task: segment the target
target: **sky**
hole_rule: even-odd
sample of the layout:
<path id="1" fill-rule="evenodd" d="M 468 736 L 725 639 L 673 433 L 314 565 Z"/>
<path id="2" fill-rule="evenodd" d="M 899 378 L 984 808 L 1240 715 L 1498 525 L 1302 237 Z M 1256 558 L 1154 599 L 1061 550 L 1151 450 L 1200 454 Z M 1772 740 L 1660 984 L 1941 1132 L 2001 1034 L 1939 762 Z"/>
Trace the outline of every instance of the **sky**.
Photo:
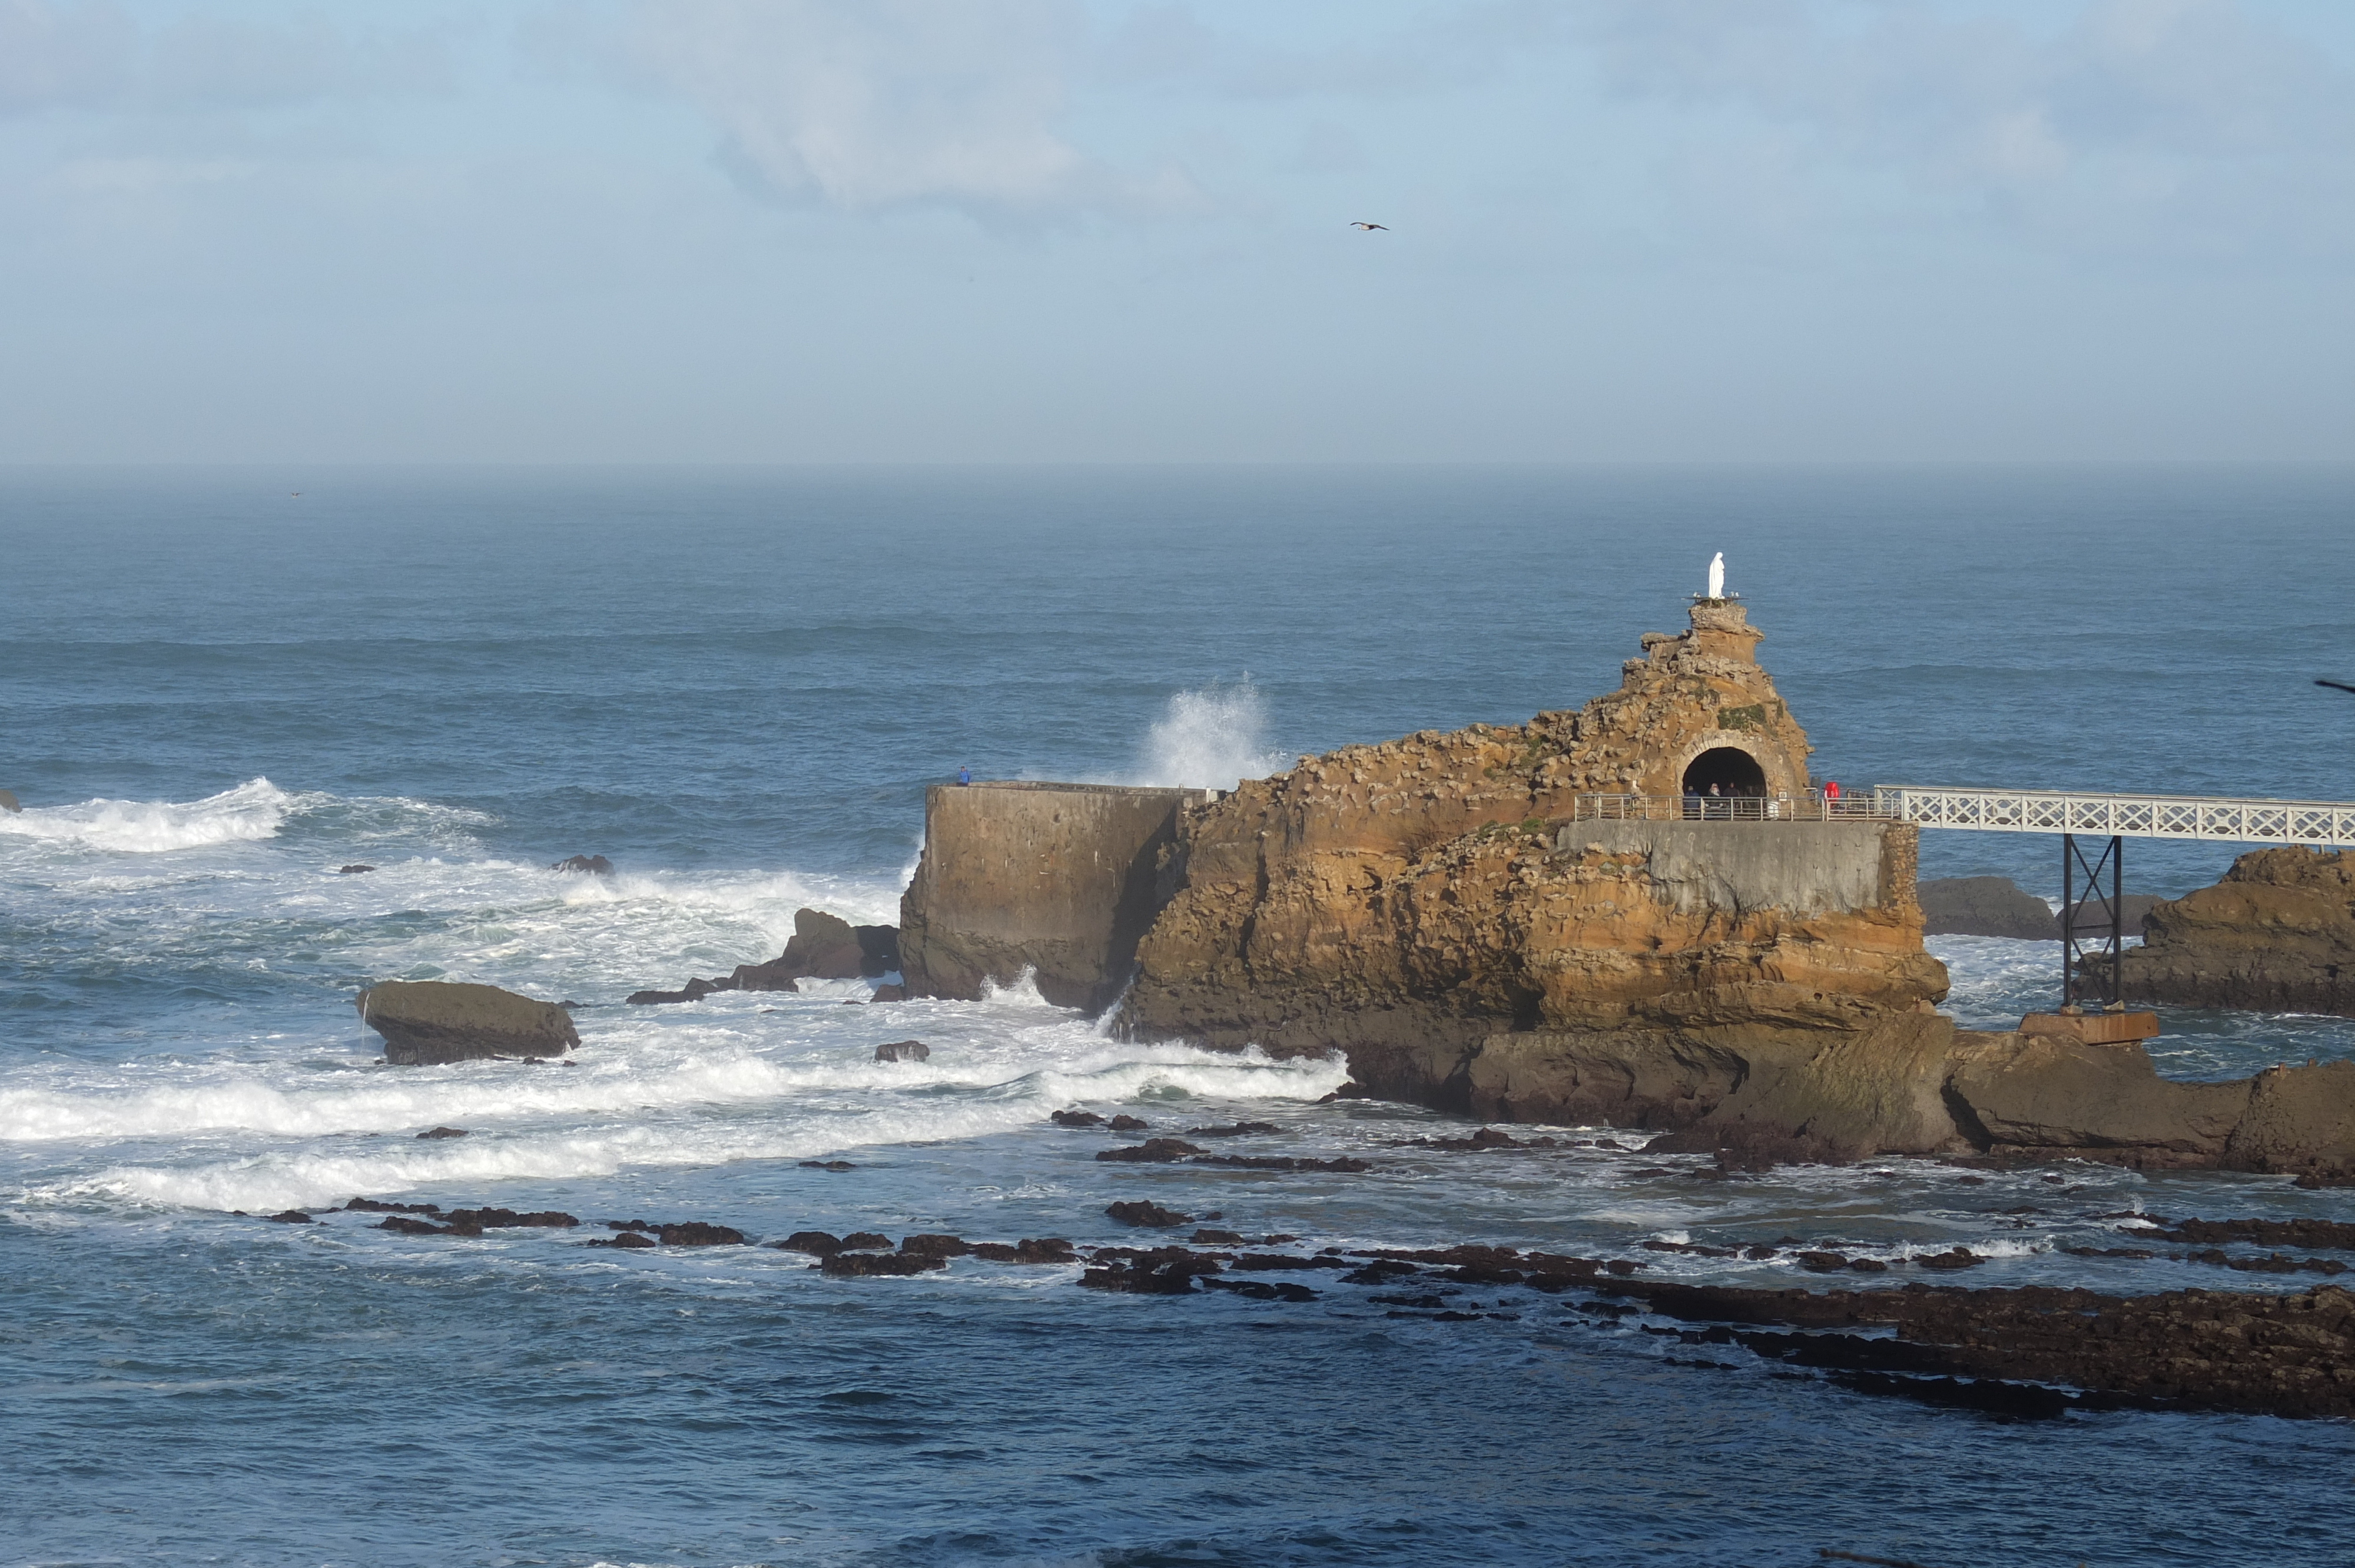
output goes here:
<path id="1" fill-rule="evenodd" d="M 0 462 L 1430 462 L 2341 461 L 2355 454 L 2355 5 L 2341 0 L 476 0 L 366 5 L 272 0 L 0 0 Z"/>

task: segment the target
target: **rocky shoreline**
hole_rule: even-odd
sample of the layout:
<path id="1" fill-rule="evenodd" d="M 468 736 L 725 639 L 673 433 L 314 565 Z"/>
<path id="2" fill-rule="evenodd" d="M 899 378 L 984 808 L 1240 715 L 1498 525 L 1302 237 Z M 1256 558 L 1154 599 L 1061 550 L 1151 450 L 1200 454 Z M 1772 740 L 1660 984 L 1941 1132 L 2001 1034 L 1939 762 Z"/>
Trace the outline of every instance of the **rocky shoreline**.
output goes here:
<path id="1" fill-rule="evenodd" d="M 2198 1288 L 2135 1297 L 2044 1286 L 1977 1288 L 1914 1280 L 1895 1287 L 1812 1291 L 1645 1278 L 1647 1262 L 1467 1242 L 1444 1246 L 1299 1248 L 1297 1236 L 1197 1228 L 1187 1245 L 1083 1244 L 1061 1237 L 977 1242 L 949 1234 L 801 1231 L 761 1244 L 736 1228 L 707 1222 L 608 1221 L 584 1245 L 618 1251 L 752 1245 L 803 1255 L 827 1279 L 902 1278 L 943 1273 L 954 1265 L 1062 1268 L 1089 1291 L 1155 1297 L 1223 1297 L 1396 1319 L 1462 1324 L 1555 1312 L 1554 1327 L 1659 1340 L 1668 1365 L 1814 1377 L 1856 1392 L 2030 1419 L 2116 1409 L 2250 1413 L 2308 1418 L 2355 1418 L 2355 1294 L 2331 1284 L 2278 1295 Z M 336 1213 L 380 1216 L 371 1227 L 408 1237 L 480 1238 L 492 1230 L 579 1230 L 583 1223 L 569 1213 L 393 1203 L 357 1197 L 342 1207 L 267 1215 L 273 1223 L 319 1224 Z M 2355 1251 L 2355 1225 L 2314 1221 L 2173 1220 L 2143 1215 L 2153 1241 L 2264 1241 L 2311 1251 Z M 1827 1244 L 1787 1239 L 1741 1249 L 1651 1241 L 1656 1252 L 1793 1262 L 1817 1274 L 1858 1267 Z M 1163 1230 L 1195 1223 L 1154 1202 L 1121 1201 L 1105 1212 L 1121 1224 Z M 1936 1275 L 1976 1266 L 1985 1260 L 1960 1247 L 1900 1261 Z M 2344 1259 L 2312 1256 L 2287 1262 L 2339 1274 Z"/>

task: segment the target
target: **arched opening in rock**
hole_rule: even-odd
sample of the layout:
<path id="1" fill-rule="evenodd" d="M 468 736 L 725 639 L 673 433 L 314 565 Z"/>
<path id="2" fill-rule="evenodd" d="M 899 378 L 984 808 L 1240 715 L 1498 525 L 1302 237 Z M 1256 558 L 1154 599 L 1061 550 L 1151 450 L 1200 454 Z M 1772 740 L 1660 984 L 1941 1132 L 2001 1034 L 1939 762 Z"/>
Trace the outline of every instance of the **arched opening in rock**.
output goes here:
<path id="1" fill-rule="evenodd" d="M 1705 751 L 1692 760 L 1683 775 L 1682 792 L 1689 797 L 1710 795 L 1712 784 L 1718 796 L 1763 797 L 1766 792 L 1764 771 L 1757 760 L 1745 751 L 1732 747 L 1718 747 Z"/>

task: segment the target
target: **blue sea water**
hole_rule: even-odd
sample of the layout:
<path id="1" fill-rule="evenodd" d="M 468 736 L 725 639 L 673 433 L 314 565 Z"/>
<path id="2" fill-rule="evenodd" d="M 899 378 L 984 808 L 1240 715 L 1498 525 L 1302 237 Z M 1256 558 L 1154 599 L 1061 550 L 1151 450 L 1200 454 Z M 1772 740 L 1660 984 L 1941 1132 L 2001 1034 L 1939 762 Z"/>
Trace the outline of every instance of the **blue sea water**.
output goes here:
<path id="1" fill-rule="evenodd" d="M 0 839 L 0 1562 L 53 1563 L 1815 1563 L 1825 1548 L 1943 1564 L 2350 1563 L 2355 1436 L 2343 1424 L 2119 1413 L 2020 1424 L 1868 1397 L 1755 1365 L 1690 1367 L 1637 1322 L 1601 1328 L 1540 1296 L 1468 1289 L 1476 1322 L 1403 1319 L 1323 1276 L 1315 1304 L 1113 1297 L 1074 1288 L 1074 1270 L 975 1263 L 917 1279 L 830 1281 L 779 1250 L 590 1251 L 579 1231 L 405 1239 L 339 1213 L 304 1227 L 238 1216 L 354 1197 L 719 1222 L 767 1239 L 806 1227 L 1131 1241 L 1103 1207 L 1138 1196 L 1321 1247 L 1486 1241 L 1644 1257 L 1659 1275 L 1815 1284 L 1785 1268 L 1640 1251 L 1642 1241 L 1833 1238 L 1892 1260 L 1962 1243 L 1995 1257 L 1970 1282 L 2078 1281 L 2118 1290 L 2275 1284 L 2197 1266 L 2068 1257 L 2115 1231 L 2115 1211 L 2355 1218 L 2355 1201 L 2256 1177 L 2073 1168 L 1987 1180 L 1913 1160 L 1730 1183 L 1632 1175 L 1658 1162 L 1607 1148 L 1457 1157 L 1396 1147 L 1449 1123 L 1415 1108 L 1318 1101 L 1341 1067 L 1122 1043 L 1019 987 L 980 1002 L 846 1008 L 856 986 L 629 1010 L 626 992 L 775 955 L 803 903 L 889 919 L 919 843 L 923 785 L 953 774 L 1222 783 L 1336 745 L 1575 705 L 1613 684 L 1642 630 L 1672 630 L 1718 549 L 1828 778 L 2355 799 L 2355 700 L 2310 683 L 2355 672 L 2355 474 L 2344 470 L 17 471 L 0 474 L 0 781 L 25 802 Z M 395 977 L 483 980 L 581 1002 L 578 1065 L 385 1068 L 349 1004 L 362 985 Z M 1246 1117 L 1283 1128 L 1255 1149 L 1368 1158 L 1364 1176 L 1106 1166 L 1050 1110 L 1129 1111 L 1166 1131 Z M 2170 1012 L 2154 1055 L 2181 1077 L 2237 1075 L 2275 1059 L 2355 1055 L 2355 1026 L 2333 1020 Z M 2054 945 L 1942 938 L 1962 1021 L 1994 1025 L 2051 999 Z M 2053 839 L 1927 834 L 1925 875 L 1997 872 L 2057 894 Z M 2214 878 L 2232 848 L 2129 844 L 2128 886 L 2173 895 Z M 874 1064 L 875 1044 L 916 1035 L 934 1047 L 922 1065 Z M 611 879 L 549 871 L 572 853 L 609 855 Z"/>

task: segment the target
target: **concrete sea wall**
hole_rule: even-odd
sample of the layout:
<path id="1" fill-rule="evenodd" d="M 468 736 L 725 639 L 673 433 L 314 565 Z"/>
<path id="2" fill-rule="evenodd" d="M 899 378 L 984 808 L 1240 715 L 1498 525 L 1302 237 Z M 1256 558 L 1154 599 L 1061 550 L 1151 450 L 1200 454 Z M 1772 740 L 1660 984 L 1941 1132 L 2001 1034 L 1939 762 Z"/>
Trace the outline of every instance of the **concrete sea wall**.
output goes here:
<path id="1" fill-rule="evenodd" d="M 1203 790 L 997 780 L 966 786 L 934 786 L 927 791 L 925 846 L 916 874 L 901 901 L 900 957 L 911 994 L 973 1000 L 986 983 L 1007 984 L 1030 969 L 1042 995 L 1056 1004 L 1100 1012 L 1114 1001 L 1131 976 L 1136 947 L 1166 897 L 1167 855 L 1176 841 L 1181 806 L 1209 798 Z"/>

